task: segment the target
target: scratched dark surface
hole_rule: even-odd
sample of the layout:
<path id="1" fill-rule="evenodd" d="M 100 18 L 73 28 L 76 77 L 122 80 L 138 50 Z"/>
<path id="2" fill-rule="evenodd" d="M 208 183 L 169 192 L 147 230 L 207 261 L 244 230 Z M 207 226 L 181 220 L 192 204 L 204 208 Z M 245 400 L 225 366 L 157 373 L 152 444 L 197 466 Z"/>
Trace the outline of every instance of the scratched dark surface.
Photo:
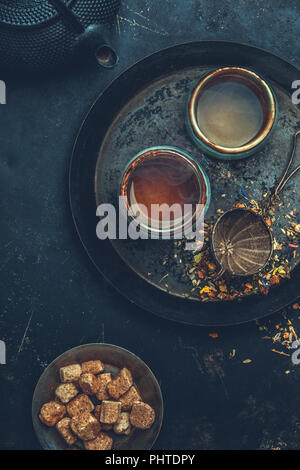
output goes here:
<path id="1" fill-rule="evenodd" d="M 254 324 L 218 330 L 219 336 L 216 340 L 209 336 L 212 330 L 185 327 L 163 321 L 137 308 L 116 294 L 97 273 L 82 249 L 73 226 L 68 203 L 68 165 L 74 138 L 82 118 L 97 95 L 119 73 L 140 58 L 163 47 L 188 40 L 221 39 L 241 41 L 266 48 L 299 66 L 300 2 L 276 0 L 248 1 L 165 0 L 163 9 L 161 0 L 124 0 L 114 35 L 121 61 L 114 70 L 104 70 L 93 64 L 65 74 L 27 80 L 16 77 L 7 82 L 7 105 L 0 107 L 0 196 L 1 236 L 0 247 L 1 271 L 0 338 L 7 343 L 7 365 L 0 365 L 1 423 L 0 447 L 4 449 L 38 449 L 39 445 L 33 431 L 31 419 L 31 399 L 35 385 L 45 366 L 64 351 L 79 344 L 101 341 L 117 344 L 134 352 L 150 366 L 160 382 L 165 402 L 165 415 L 162 431 L 154 448 L 161 449 L 234 449 L 299 448 L 299 377 L 300 367 L 292 364 L 289 357 L 273 354 L 270 341 L 262 340 L 263 332 Z M 299 330 L 299 311 L 290 309 L 288 316 Z M 278 322 L 279 314 L 269 319 L 272 327 Z M 229 360 L 229 353 L 236 348 L 236 357 Z M 249 358 L 253 361 L 245 365 L 242 361 Z"/>

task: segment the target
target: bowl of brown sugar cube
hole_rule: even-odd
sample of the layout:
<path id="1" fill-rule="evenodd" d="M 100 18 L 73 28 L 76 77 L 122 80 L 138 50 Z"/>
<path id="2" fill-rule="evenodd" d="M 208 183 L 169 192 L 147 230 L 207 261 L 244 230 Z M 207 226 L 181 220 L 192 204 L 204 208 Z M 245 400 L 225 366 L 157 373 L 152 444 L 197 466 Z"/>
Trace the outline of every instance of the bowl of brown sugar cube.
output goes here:
<path id="1" fill-rule="evenodd" d="M 45 370 L 39 380 L 34 393 L 32 405 L 32 413 L 33 425 L 38 439 L 43 449 L 54 450 L 149 450 L 153 447 L 161 428 L 163 416 L 163 401 L 159 384 L 148 366 L 134 354 L 118 346 L 102 343 L 95 343 L 78 346 L 64 353 L 53 361 Z"/>

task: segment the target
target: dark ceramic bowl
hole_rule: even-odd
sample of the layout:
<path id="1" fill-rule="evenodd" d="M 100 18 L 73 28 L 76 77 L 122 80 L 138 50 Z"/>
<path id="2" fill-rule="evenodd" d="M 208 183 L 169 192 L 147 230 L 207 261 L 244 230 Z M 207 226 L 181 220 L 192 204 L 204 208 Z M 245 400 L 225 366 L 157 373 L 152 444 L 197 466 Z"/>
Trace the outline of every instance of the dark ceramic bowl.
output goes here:
<path id="1" fill-rule="evenodd" d="M 67 445 L 58 432 L 55 427 L 46 427 L 39 419 L 39 413 L 43 404 L 54 399 L 54 391 L 60 382 L 59 377 L 59 369 L 64 366 L 74 363 L 81 363 L 85 361 L 100 359 L 105 364 L 105 372 L 111 372 L 113 376 L 117 374 L 121 368 L 126 367 L 132 372 L 134 383 L 146 403 L 150 404 L 155 411 L 156 417 L 154 422 L 151 428 L 145 431 L 134 428 L 128 436 L 111 434 L 114 440 L 113 449 L 118 450 L 150 450 L 153 446 L 159 434 L 161 428 L 163 417 L 163 401 L 159 384 L 151 371 L 143 361 L 132 353 L 120 347 L 113 345 L 101 343 L 93 343 L 76 347 L 64 353 L 54 360 L 45 370 L 41 376 L 36 387 L 33 397 L 32 406 L 32 417 L 34 429 L 38 439 L 43 449 L 48 450 L 65 450 L 83 448 L 75 445 L 70 447 Z"/>
<path id="2" fill-rule="evenodd" d="M 270 137 L 275 128 L 277 122 L 278 106 L 275 94 L 270 85 L 263 78 L 253 71 L 242 67 L 223 67 L 215 69 L 203 75 L 197 84 L 194 88 L 188 101 L 187 110 L 187 124 L 188 130 L 192 138 L 202 151 L 208 155 L 216 158 L 231 161 L 248 157 L 261 149 Z M 229 146 L 212 140 L 202 128 L 198 118 L 199 102 L 202 95 L 208 90 L 217 85 L 223 85 L 227 83 L 243 85 L 250 92 L 252 91 L 260 104 L 261 112 L 261 124 L 258 131 L 247 141 L 237 146 Z"/>

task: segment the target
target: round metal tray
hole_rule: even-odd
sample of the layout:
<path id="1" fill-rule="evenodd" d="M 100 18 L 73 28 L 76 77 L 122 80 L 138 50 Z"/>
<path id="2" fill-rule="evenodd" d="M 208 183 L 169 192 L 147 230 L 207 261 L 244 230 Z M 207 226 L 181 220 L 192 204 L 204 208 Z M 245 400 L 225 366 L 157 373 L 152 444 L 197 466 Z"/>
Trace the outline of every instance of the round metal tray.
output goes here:
<path id="1" fill-rule="evenodd" d="M 196 298 L 186 299 L 186 286 L 179 281 L 177 276 L 168 274 L 168 289 L 161 281 L 167 273 L 161 260 L 166 256 L 172 256 L 173 241 L 127 240 L 101 241 L 97 239 L 95 232 L 97 222 L 96 203 L 105 202 L 117 205 L 118 190 L 122 173 L 129 160 L 141 149 L 155 145 L 174 145 L 187 151 L 205 167 L 212 185 L 212 201 L 208 215 L 213 214 L 219 208 L 226 210 L 241 200 L 241 189 L 252 180 L 251 194 L 258 198 L 272 187 L 283 171 L 290 149 L 292 135 L 299 126 L 300 110 L 291 101 L 291 85 L 299 73 L 297 69 L 283 60 L 263 50 L 250 46 L 230 42 L 209 41 L 189 43 L 175 46 L 149 56 L 125 72 L 108 87 L 92 107 L 82 126 L 75 144 L 70 172 L 70 198 L 74 220 L 81 240 L 93 262 L 108 280 L 123 294 L 138 305 L 163 317 L 190 324 L 205 325 L 223 325 L 240 323 L 268 315 L 290 303 L 299 295 L 297 285 L 299 278 L 298 257 L 293 262 L 293 274 L 292 279 L 271 290 L 268 296 L 243 297 L 242 301 L 203 303 Z M 222 162 L 205 158 L 189 137 L 185 125 L 186 100 L 194 84 L 203 72 L 220 65 L 240 65 L 253 68 L 271 82 L 279 102 L 279 122 L 273 137 L 263 150 L 250 159 L 234 162 Z M 295 178 L 292 185 L 298 189 L 294 194 L 287 189 L 282 197 L 293 206 L 299 206 L 299 183 Z M 280 238 L 280 229 L 284 221 L 286 209 L 278 212 L 274 231 Z M 225 199 L 219 196 L 222 191 L 228 195 Z M 230 169 L 231 179 L 225 177 Z"/>

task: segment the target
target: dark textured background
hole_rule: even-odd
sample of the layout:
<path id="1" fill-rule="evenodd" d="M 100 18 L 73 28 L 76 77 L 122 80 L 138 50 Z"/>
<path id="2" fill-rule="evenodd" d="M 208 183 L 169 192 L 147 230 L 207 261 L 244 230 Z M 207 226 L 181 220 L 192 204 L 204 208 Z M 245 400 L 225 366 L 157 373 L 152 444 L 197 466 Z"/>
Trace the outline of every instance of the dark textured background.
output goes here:
<path id="1" fill-rule="evenodd" d="M 68 201 L 67 175 L 73 140 L 82 118 L 92 102 L 110 80 L 138 59 L 163 47 L 188 40 L 221 39 L 240 41 L 263 47 L 281 55 L 299 67 L 300 8 L 298 0 L 235 1 L 191 0 L 123 0 L 114 37 L 121 60 L 116 68 L 109 71 L 92 64 L 60 76 L 31 79 L 11 78 L 7 84 L 7 105 L 0 107 L 0 214 L 1 218 L 0 267 L 1 276 L 0 301 L 0 338 L 7 343 L 7 365 L 0 366 L 0 412 L 1 430 L 0 447 L 4 449 L 39 449 L 31 424 L 31 400 L 34 387 L 45 366 L 66 349 L 83 343 L 103 341 L 120 345 L 136 353 L 150 366 L 160 382 L 165 400 L 165 417 L 162 430 L 155 447 L 159 449 L 200 449 L 299 448 L 299 366 L 292 366 L 290 358 L 272 353 L 270 342 L 262 340 L 263 332 L 254 324 L 218 330 L 219 338 L 213 339 L 208 336 L 211 330 L 186 327 L 165 322 L 137 308 L 117 295 L 96 272 L 79 243 L 72 223 Z M 288 314 L 295 326 L 299 325 L 299 311 L 290 310 Z M 238 353 L 231 361 L 227 356 L 234 347 Z M 272 327 L 277 323 L 279 315 L 270 319 Z M 248 358 L 253 359 L 249 365 L 241 362 Z"/>

